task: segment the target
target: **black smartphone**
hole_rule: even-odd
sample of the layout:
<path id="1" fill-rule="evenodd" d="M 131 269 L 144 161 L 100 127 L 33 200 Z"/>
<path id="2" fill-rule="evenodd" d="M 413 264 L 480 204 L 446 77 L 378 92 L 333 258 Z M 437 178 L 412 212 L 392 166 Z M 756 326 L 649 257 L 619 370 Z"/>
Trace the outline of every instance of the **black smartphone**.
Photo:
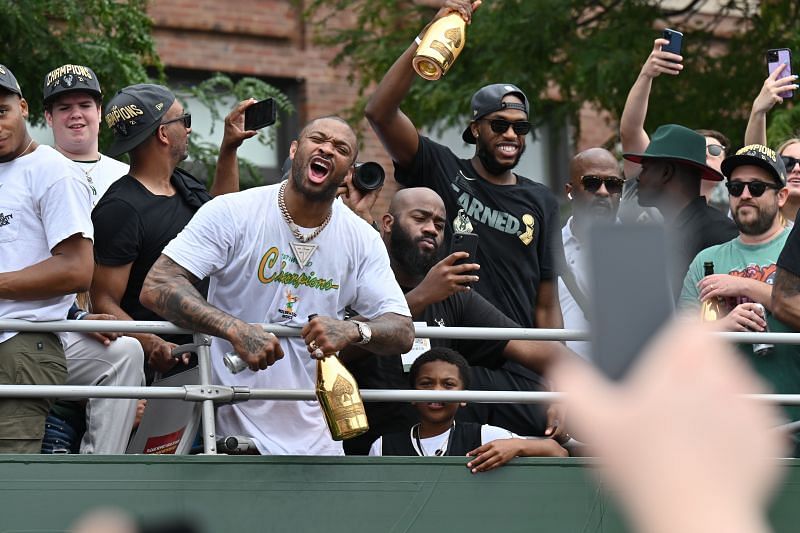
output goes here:
<path id="1" fill-rule="evenodd" d="M 469 263 L 477 263 L 477 257 L 476 259 L 478 240 L 478 235 L 473 233 L 454 233 L 452 237 L 450 252 L 450 254 L 461 251 L 469 252 L 469 257 L 455 261 L 454 265 Z"/>
<path id="2" fill-rule="evenodd" d="M 277 113 L 274 99 L 268 98 L 252 105 L 245 109 L 245 130 L 257 130 L 276 123 Z"/>
<path id="3" fill-rule="evenodd" d="M 670 29 L 663 29 L 663 38 L 670 42 L 666 45 L 662 46 L 661 50 L 679 55 L 681 54 L 683 34 L 678 31 Z"/>
<path id="4" fill-rule="evenodd" d="M 667 236 L 663 227 L 655 225 L 627 225 L 610 223 L 592 225 L 589 238 L 591 295 L 590 314 L 593 363 L 612 380 L 622 379 L 653 335 L 671 318 L 674 308 L 674 296 L 669 283 L 668 270 L 670 263 L 667 253 Z"/>
<path id="5" fill-rule="evenodd" d="M 782 63 L 786 65 L 779 75 L 779 78 L 787 77 L 792 75 L 791 56 L 791 50 L 786 48 L 782 48 L 780 49 L 771 49 L 767 51 L 767 56 L 768 74 L 772 74 Z M 782 98 L 793 98 L 793 91 L 786 91 L 778 94 Z"/>

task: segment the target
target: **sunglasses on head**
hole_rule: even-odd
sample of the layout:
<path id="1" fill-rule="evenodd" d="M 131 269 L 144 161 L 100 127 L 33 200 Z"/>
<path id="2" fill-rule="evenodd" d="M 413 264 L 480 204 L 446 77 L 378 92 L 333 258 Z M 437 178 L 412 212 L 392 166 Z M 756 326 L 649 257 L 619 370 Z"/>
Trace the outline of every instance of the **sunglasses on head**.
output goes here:
<path id="1" fill-rule="evenodd" d="M 606 191 L 610 194 L 617 194 L 621 193 L 624 184 L 624 180 L 618 177 L 613 177 L 590 175 L 585 175 L 580 178 L 584 189 L 590 193 L 595 193 L 600 189 L 601 185 L 605 185 Z"/>
<path id="2" fill-rule="evenodd" d="M 184 114 L 175 118 L 163 122 L 159 125 L 165 125 L 170 124 L 176 122 L 182 121 L 185 128 L 191 128 L 191 113 L 184 113 Z"/>
<path id="3" fill-rule="evenodd" d="M 784 163 L 787 171 L 791 171 L 796 164 L 800 163 L 800 159 L 790 156 L 781 155 L 780 156 Z"/>
<path id="4" fill-rule="evenodd" d="M 710 144 L 706 147 L 709 155 L 714 156 L 719 156 L 723 154 L 724 148 L 723 146 L 716 144 Z"/>
<path id="5" fill-rule="evenodd" d="M 779 190 L 781 187 L 776 184 L 758 181 L 752 181 L 748 182 L 742 181 L 729 181 L 725 184 L 731 196 L 739 197 L 743 194 L 745 186 L 747 187 L 752 197 L 761 197 L 767 189 Z"/>
<path id="6" fill-rule="evenodd" d="M 477 119 L 481 121 L 488 121 L 493 132 L 498 133 L 505 133 L 508 129 L 510 125 L 513 129 L 514 133 L 518 135 L 526 135 L 531 129 L 531 123 L 528 121 L 514 121 L 514 122 L 503 119 Z"/>

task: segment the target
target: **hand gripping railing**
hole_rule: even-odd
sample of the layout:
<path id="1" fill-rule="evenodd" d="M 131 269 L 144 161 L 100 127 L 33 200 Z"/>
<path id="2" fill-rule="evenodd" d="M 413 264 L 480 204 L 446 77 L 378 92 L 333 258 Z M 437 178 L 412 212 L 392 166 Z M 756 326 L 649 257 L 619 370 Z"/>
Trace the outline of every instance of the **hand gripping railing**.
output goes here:
<path id="1" fill-rule="evenodd" d="M 251 400 L 274 400 L 307 401 L 316 399 L 315 391 L 309 390 L 252 389 L 240 386 L 212 385 L 210 353 L 211 337 L 178 327 L 168 322 L 154 321 L 80 321 L 71 320 L 40 322 L 7 319 L 0 321 L 0 331 L 53 332 L 110 332 L 172 334 L 192 333 L 198 359 L 200 384 L 177 387 L 71 386 L 29 385 L 0 385 L 0 398 L 53 398 L 72 399 L 95 398 L 146 398 L 177 399 L 202 403 L 203 442 L 205 454 L 216 454 L 216 441 L 214 411 L 214 403 L 234 403 Z M 564 394 L 555 392 L 482 391 L 361 390 L 364 401 L 441 401 L 491 403 L 546 403 L 564 399 Z M 416 326 L 416 336 L 427 338 L 510 340 L 588 340 L 589 334 L 583 331 L 555 329 L 436 327 Z M 752 333 L 727 332 L 716 334 L 732 343 L 800 344 L 800 333 Z M 763 394 L 749 396 L 757 400 L 786 405 L 800 405 L 800 394 Z M 300 336 L 300 329 L 266 324 L 261 327 L 279 336 Z"/>

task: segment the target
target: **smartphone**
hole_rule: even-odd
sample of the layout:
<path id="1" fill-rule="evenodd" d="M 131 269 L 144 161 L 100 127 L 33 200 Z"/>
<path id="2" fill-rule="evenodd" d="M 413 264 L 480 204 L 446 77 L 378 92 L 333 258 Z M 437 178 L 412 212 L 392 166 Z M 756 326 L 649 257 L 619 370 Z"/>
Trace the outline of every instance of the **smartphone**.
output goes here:
<path id="1" fill-rule="evenodd" d="M 779 76 L 782 78 L 792 75 L 791 64 L 791 53 L 790 49 L 784 48 L 779 49 L 771 49 L 767 51 L 768 74 L 772 74 L 781 64 L 785 64 L 786 66 L 781 72 Z M 793 91 L 787 91 L 778 94 L 782 98 L 793 98 Z"/>
<path id="2" fill-rule="evenodd" d="M 671 289 L 668 275 L 670 263 L 666 232 L 662 226 L 638 224 L 608 224 L 594 224 L 590 230 L 589 243 L 590 262 L 589 266 L 591 289 L 590 318 L 593 362 L 609 379 L 620 380 L 625 376 L 651 338 L 672 316 L 674 309 L 674 295 Z"/>
<path id="3" fill-rule="evenodd" d="M 681 53 L 683 33 L 670 29 L 664 29 L 662 34 L 663 38 L 669 41 L 669 43 L 662 46 L 661 50 L 664 51 L 680 55 Z"/>
<path id="4" fill-rule="evenodd" d="M 478 235 L 473 233 L 454 233 L 452 237 L 450 252 L 450 254 L 461 251 L 469 252 L 469 257 L 455 261 L 454 265 L 469 263 L 477 263 L 476 257 L 478 241 Z"/>
<path id="5" fill-rule="evenodd" d="M 257 130 L 276 123 L 277 113 L 274 99 L 268 98 L 252 105 L 245 109 L 245 130 Z"/>

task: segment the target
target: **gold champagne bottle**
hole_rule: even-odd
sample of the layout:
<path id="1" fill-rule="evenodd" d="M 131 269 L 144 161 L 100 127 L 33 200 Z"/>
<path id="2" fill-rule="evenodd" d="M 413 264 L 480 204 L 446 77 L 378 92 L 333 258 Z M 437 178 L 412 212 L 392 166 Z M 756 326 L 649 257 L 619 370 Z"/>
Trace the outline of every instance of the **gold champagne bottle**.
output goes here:
<path id="1" fill-rule="evenodd" d="M 355 437 L 368 431 L 369 427 L 364 406 L 356 380 L 341 362 L 336 353 L 329 353 L 317 361 L 316 395 L 333 439 L 339 441 Z M 309 321 L 315 316 L 311 314 Z"/>
<path id="2" fill-rule="evenodd" d="M 466 23 L 459 13 L 452 13 L 435 21 L 425 33 L 415 53 L 412 63 L 415 70 L 420 76 L 427 80 L 438 80 L 448 71 L 464 47 L 466 39 Z"/>
<path id="3" fill-rule="evenodd" d="M 720 298 L 712 298 L 702 302 L 701 310 L 701 321 L 714 321 L 725 315 L 724 309 L 724 305 Z M 708 262 L 704 262 L 704 276 L 714 275 L 714 263 L 710 261 Z"/>

